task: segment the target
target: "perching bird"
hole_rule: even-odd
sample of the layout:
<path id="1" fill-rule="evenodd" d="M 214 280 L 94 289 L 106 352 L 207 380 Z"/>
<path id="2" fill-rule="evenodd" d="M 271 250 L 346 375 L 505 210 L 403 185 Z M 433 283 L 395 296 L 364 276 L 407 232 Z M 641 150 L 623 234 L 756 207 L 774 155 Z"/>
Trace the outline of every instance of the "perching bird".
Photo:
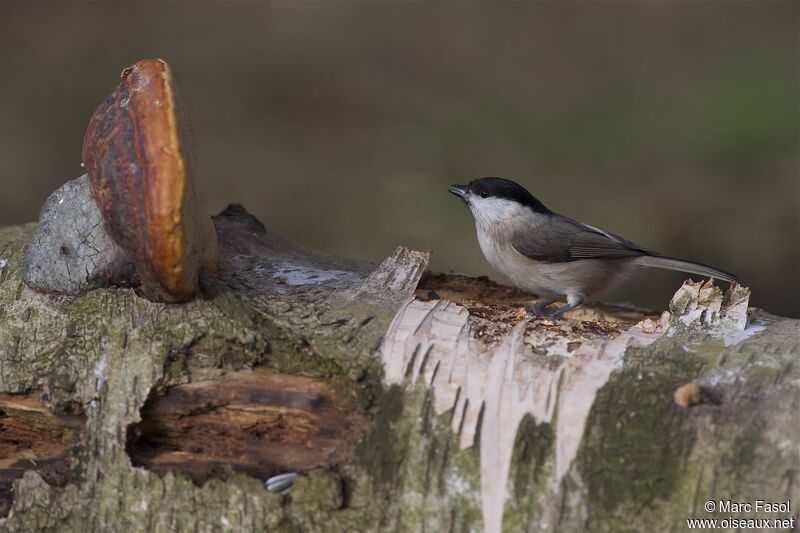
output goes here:
<path id="1" fill-rule="evenodd" d="M 620 281 L 638 267 L 653 267 L 674 270 L 711 277 L 733 283 L 737 281 L 737 276 L 709 266 L 689 261 L 661 256 L 619 236 L 597 227 L 568 218 L 551 211 L 519 184 L 505 178 L 488 177 L 474 180 L 467 185 L 454 185 L 449 188 L 450 192 L 464 200 L 471 212 L 475 221 L 480 248 L 492 267 L 510 279 L 518 287 L 546 299 L 526 309 L 542 316 L 557 316 L 583 303 L 586 299 Z M 567 304 L 549 313 L 544 308 L 558 300 L 566 300 Z"/>

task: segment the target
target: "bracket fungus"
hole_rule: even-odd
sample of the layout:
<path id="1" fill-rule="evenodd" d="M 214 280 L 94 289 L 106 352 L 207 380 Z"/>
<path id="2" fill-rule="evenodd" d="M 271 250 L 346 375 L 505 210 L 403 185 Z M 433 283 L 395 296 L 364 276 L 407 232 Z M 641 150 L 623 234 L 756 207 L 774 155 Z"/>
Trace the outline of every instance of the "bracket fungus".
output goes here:
<path id="1" fill-rule="evenodd" d="M 25 260 L 23 277 L 31 287 L 44 291 L 71 294 L 106 285 L 137 286 L 142 295 L 154 301 L 179 302 L 190 300 L 198 290 L 200 273 L 213 274 L 216 270 L 218 250 L 215 230 L 194 182 L 194 163 L 189 128 L 177 81 L 168 64 L 159 58 L 139 61 L 121 72 L 121 84 L 92 114 L 85 136 L 82 155 L 90 184 L 70 182 L 53 194 L 46 203 Z M 77 204 L 82 209 L 69 209 Z"/>

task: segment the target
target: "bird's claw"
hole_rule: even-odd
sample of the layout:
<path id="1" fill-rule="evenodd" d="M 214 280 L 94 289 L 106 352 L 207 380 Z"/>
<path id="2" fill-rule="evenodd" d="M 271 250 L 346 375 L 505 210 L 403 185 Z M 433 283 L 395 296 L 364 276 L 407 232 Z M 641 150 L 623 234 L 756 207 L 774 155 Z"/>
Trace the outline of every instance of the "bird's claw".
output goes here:
<path id="1" fill-rule="evenodd" d="M 548 317 L 551 316 L 551 312 L 546 311 L 545 308 L 554 302 L 550 300 L 544 300 L 532 305 L 525 305 L 524 307 L 527 312 L 540 316 Z"/>
<path id="2" fill-rule="evenodd" d="M 545 300 L 530 306 L 525 306 L 526 311 L 535 315 L 550 318 L 555 318 L 583 303 L 583 299 L 581 299 L 572 303 L 568 303 L 552 311 L 546 311 L 545 308 L 555 302 L 549 300 Z"/>

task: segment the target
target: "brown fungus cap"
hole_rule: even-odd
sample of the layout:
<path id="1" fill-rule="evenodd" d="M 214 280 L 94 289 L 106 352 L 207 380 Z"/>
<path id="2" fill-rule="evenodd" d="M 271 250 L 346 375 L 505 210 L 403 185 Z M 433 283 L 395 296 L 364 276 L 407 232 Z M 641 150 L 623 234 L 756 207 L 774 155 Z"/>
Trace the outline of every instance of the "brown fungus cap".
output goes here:
<path id="1" fill-rule="evenodd" d="M 152 300 L 170 302 L 190 300 L 196 292 L 200 273 L 215 273 L 217 260 L 217 245 L 214 227 L 194 184 L 194 168 L 188 124 L 176 80 L 169 65 L 161 59 L 149 59 L 138 62 L 122 71 L 122 82 L 94 113 L 87 128 L 83 149 L 83 160 L 90 178 L 92 190 L 110 233 L 134 262 L 144 296 Z"/>

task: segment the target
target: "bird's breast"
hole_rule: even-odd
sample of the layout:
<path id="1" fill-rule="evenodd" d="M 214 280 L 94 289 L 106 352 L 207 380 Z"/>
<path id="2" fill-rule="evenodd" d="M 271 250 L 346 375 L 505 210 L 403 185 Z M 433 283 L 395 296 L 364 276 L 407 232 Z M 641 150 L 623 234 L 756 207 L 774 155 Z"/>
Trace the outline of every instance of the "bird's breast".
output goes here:
<path id="1" fill-rule="evenodd" d="M 496 270 L 516 283 L 517 278 L 523 273 L 529 274 L 531 269 L 535 269 L 535 262 L 525 257 L 515 250 L 511 244 L 509 239 L 503 239 L 502 236 L 498 237 L 479 230 L 478 236 L 479 245 L 488 263 Z"/>

